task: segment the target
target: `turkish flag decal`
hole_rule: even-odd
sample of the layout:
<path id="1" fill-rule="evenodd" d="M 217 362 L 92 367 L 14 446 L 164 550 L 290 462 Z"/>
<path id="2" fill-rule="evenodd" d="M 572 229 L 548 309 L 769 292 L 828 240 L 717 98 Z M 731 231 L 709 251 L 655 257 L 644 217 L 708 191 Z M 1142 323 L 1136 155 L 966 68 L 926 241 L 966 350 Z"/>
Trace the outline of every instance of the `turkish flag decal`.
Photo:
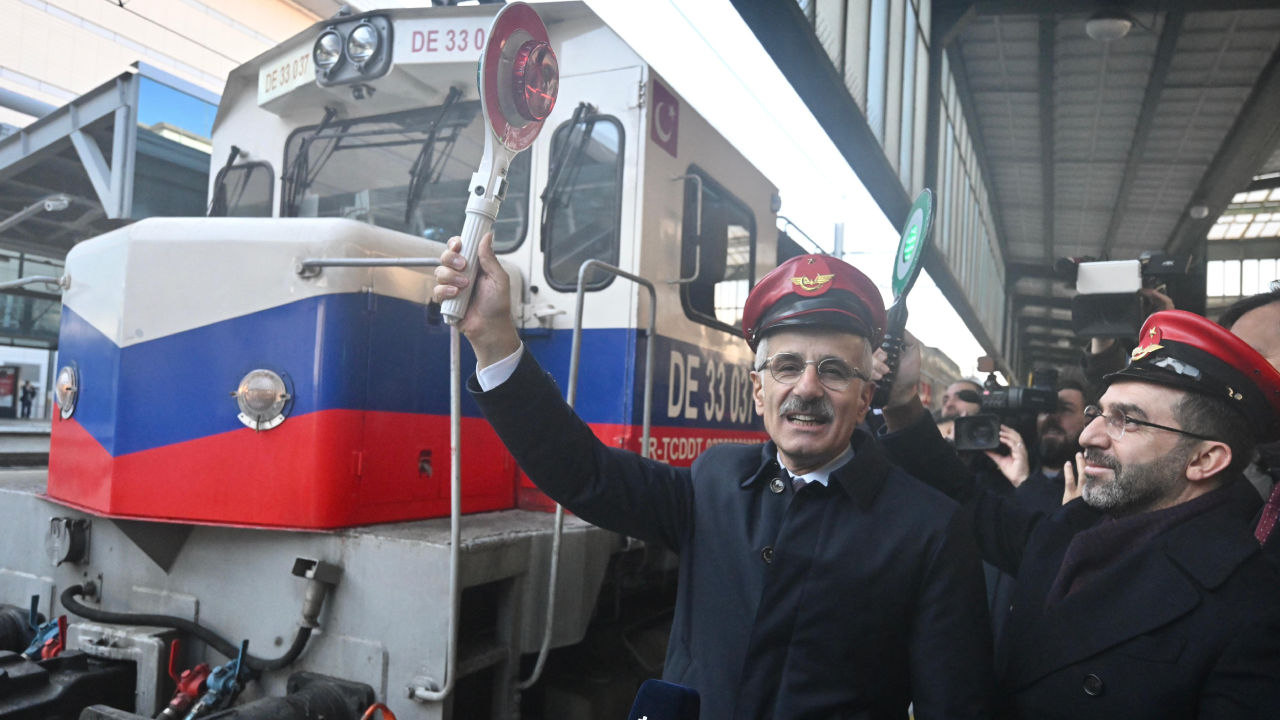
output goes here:
<path id="1" fill-rule="evenodd" d="M 673 157 L 677 157 L 680 102 L 670 91 L 655 78 L 653 82 L 652 113 L 650 125 L 650 135 L 653 142 L 661 147 Z"/>

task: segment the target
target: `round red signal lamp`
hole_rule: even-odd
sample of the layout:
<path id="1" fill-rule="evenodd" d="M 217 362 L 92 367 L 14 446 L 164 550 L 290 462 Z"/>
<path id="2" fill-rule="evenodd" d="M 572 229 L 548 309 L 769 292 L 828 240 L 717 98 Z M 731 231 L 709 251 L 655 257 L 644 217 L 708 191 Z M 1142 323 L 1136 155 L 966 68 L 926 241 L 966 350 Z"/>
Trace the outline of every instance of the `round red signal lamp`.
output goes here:
<path id="1" fill-rule="evenodd" d="M 515 107 L 522 118 L 530 122 L 539 122 L 545 120 L 553 110 L 556 100 L 559 79 L 558 62 L 554 52 L 548 43 L 536 40 L 529 40 L 522 45 L 517 54 L 513 65 L 514 81 L 512 87 Z"/>

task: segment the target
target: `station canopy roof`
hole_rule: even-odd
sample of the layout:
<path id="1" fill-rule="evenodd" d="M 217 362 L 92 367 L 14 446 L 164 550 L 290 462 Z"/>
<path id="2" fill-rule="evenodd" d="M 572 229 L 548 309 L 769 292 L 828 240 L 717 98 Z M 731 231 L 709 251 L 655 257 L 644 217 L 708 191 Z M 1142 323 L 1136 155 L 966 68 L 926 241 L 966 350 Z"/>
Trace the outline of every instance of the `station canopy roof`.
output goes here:
<path id="1" fill-rule="evenodd" d="M 0 249 L 58 261 L 77 243 L 130 222 L 153 216 L 204 216 L 210 168 L 211 132 L 219 96 L 146 64 L 136 62 L 128 71 L 22 128 L 5 126 L 0 133 Z M 44 207 L 48 199 L 59 201 Z"/>
<path id="2" fill-rule="evenodd" d="M 1207 233 L 1229 203 L 1257 175 L 1280 170 L 1280 9 L 1263 2 L 1125 2 L 1109 4 L 1049 0 L 934 4 L 934 13 L 951 11 L 959 19 L 948 52 L 972 127 L 977 128 L 996 221 L 1004 241 L 1020 355 L 1028 361 L 1075 362 L 1080 342 L 1070 330 L 1070 289 L 1049 271 L 1056 258 L 1132 259 L 1148 251 L 1190 252 L 1201 250 Z M 1133 25 L 1125 36 L 1105 42 L 1090 36 L 1090 19 L 1103 8 L 1127 11 Z"/>

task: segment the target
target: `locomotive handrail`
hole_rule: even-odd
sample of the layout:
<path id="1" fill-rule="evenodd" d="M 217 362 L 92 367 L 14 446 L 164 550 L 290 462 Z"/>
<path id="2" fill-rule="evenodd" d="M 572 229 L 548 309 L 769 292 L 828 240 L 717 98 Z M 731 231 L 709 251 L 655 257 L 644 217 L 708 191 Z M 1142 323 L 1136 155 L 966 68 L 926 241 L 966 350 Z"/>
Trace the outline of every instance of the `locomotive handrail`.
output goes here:
<path id="1" fill-rule="evenodd" d="M 647 335 L 643 409 L 641 457 L 649 458 L 652 400 L 652 383 L 656 320 L 656 290 L 653 282 L 596 259 L 584 261 L 579 270 L 576 295 L 576 305 L 567 394 L 567 403 L 571 409 L 575 406 L 580 360 L 582 325 L 587 271 L 593 268 L 634 282 L 648 289 L 650 301 Z M 556 506 L 549 584 L 544 632 L 537 660 L 531 676 L 515 686 L 520 690 L 527 689 L 537 682 L 542 672 L 550 648 L 555 612 L 555 602 L 564 514 L 563 508 L 558 502 Z"/>
<path id="2" fill-rule="evenodd" d="M 461 391 L 460 332 L 454 324 L 450 329 L 450 542 L 449 585 L 450 608 L 447 635 L 445 680 L 442 686 L 427 678 L 421 678 L 421 684 L 411 684 L 409 688 L 410 697 L 420 702 L 438 702 L 444 700 L 454 689 L 456 677 L 458 621 L 460 600 L 459 585 L 461 498 L 460 452 L 461 438 Z M 313 258 L 300 261 L 295 265 L 295 271 L 301 278 L 312 278 L 318 276 L 324 267 L 436 267 L 441 264 L 439 258 Z"/>
<path id="3" fill-rule="evenodd" d="M 695 263 L 694 274 L 688 278 L 679 278 L 665 281 L 669 285 L 681 285 L 690 284 L 697 281 L 700 277 L 701 263 L 701 244 L 695 245 Z"/>
<path id="4" fill-rule="evenodd" d="M 440 258 L 320 258 L 304 259 L 295 264 L 295 273 L 304 278 L 310 278 L 318 276 L 324 267 L 436 267 L 440 265 Z"/>
<path id="5" fill-rule="evenodd" d="M 42 284 L 57 285 L 65 289 L 69 284 L 69 277 L 65 275 L 61 277 L 47 276 L 30 276 L 0 283 L 0 290 L 6 290 L 21 287 L 32 284 Z"/>
<path id="6" fill-rule="evenodd" d="M 683 180 L 691 180 L 695 181 L 698 187 L 698 191 L 696 201 L 696 223 L 695 234 L 701 236 L 702 212 L 703 204 L 702 199 L 704 188 L 702 177 L 696 174 L 685 174 L 672 177 L 672 181 Z"/>

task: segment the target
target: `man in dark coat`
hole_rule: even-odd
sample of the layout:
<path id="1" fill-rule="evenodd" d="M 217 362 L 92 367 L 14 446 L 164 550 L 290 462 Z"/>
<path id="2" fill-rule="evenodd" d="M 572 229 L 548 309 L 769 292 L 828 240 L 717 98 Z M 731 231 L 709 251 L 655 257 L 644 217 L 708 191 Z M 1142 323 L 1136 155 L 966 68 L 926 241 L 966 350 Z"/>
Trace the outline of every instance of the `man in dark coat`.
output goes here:
<path id="1" fill-rule="evenodd" d="M 753 376 L 756 405 L 773 440 L 763 445 L 718 445 L 706 451 L 690 468 L 673 467 L 603 444 L 566 404 L 550 376 L 525 352 L 510 317 L 506 277 L 485 240 L 480 249 L 475 293 L 460 327 L 476 351 L 478 369 L 468 386 L 486 417 L 527 475 L 548 495 L 593 524 L 673 549 L 680 557 L 679 588 L 663 679 L 698 690 L 704 719 L 905 718 L 911 702 L 917 718 L 980 718 L 990 714 L 991 658 L 980 563 L 972 534 L 954 502 L 886 462 L 876 441 L 856 428 L 868 409 L 873 387 L 867 379 L 872 344 L 878 343 L 886 317 L 878 288 L 855 268 L 825 255 L 795 257 L 758 282 L 743 312 L 745 333 L 758 358 Z M 436 300 L 448 299 L 465 280 L 455 238 L 437 270 Z"/>
<path id="2" fill-rule="evenodd" d="M 979 489 L 909 396 L 896 398 L 885 411 L 888 433 L 882 440 L 890 457 L 963 503 L 986 559 L 1017 577 L 1013 606 L 996 654 L 999 718 L 1280 718 L 1280 576 L 1264 558 L 1238 501 L 1241 490 L 1251 492 L 1239 471 L 1252 455 L 1254 439 L 1275 436 L 1280 405 L 1280 374 L 1244 342 L 1205 319 L 1177 310 L 1151 315 L 1128 367 L 1113 376 L 1100 408 L 1089 407 L 1082 436 L 1083 495 L 1046 517 Z M 903 382 L 912 380 L 913 365 L 904 359 Z"/>
<path id="3" fill-rule="evenodd" d="M 1219 323 L 1260 353 L 1275 367 L 1280 367 L 1280 289 L 1241 299 L 1227 308 L 1219 318 Z M 1251 468 L 1255 474 L 1250 478 L 1268 499 L 1264 507 L 1258 511 L 1255 523 L 1255 535 L 1263 545 L 1264 553 L 1280 568 L 1280 531 L 1276 530 L 1277 520 L 1280 516 L 1280 463 L 1280 442 L 1259 444 L 1258 452 L 1260 457 L 1257 468 Z"/>

